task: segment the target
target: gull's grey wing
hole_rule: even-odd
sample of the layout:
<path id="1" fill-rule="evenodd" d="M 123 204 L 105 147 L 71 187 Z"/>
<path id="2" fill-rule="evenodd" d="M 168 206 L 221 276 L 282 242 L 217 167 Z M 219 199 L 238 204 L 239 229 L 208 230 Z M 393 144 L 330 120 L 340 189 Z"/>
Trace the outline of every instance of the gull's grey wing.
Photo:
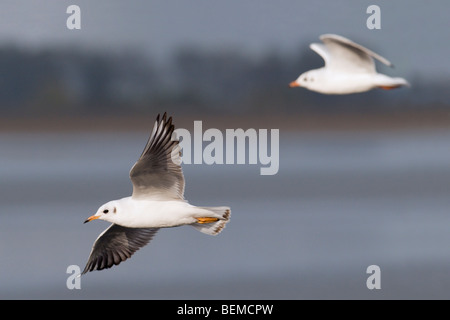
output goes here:
<path id="1" fill-rule="evenodd" d="M 391 67 L 393 65 L 388 60 L 372 51 L 342 36 L 331 34 L 325 34 L 319 37 L 323 44 L 311 44 L 311 49 L 312 49 L 324 58 L 326 66 L 330 70 L 350 72 L 361 72 L 376 73 L 375 63 L 373 59 L 374 58 Z"/>
<path id="2" fill-rule="evenodd" d="M 151 240 L 158 230 L 160 228 L 127 228 L 114 224 L 110 224 L 112 225 L 102 232 L 96 240 L 93 246 L 87 263 L 82 273 L 83 274 L 92 271 L 106 269 L 119 264 L 129 258 L 139 249 L 147 244 Z"/>
<path id="3" fill-rule="evenodd" d="M 181 165 L 180 150 L 179 141 L 173 136 L 174 128 L 172 124 L 172 118 L 168 118 L 165 112 L 161 120 L 159 115 L 158 115 L 151 134 L 141 156 L 130 171 L 130 176 L 133 186 L 133 192 L 132 197 L 135 198 L 143 197 L 148 198 L 155 197 L 159 199 L 184 199 L 184 187 L 185 183 Z"/>
<path id="4" fill-rule="evenodd" d="M 330 63 L 331 57 L 329 51 L 325 45 L 321 43 L 312 43 L 311 45 L 310 43 L 310 48 L 322 57 L 325 62 L 325 65 L 329 65 Z"/>

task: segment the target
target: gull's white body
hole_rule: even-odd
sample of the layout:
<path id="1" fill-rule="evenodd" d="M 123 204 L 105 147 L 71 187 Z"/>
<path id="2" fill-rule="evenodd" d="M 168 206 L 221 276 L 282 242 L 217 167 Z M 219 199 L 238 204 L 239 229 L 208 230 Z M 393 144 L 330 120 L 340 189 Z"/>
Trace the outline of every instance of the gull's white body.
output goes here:
<path id="1" fill-rule="evenodd" d="M 338 35 L 327 34 L 320 37 L 324 44 L 316 43 L 311 44 L 310 48 L 322 57 L 325 62 L 325 66 L 321 68 L 308 71 L 303 73 L 294 81 L 289 85 L 292 87 L 303 87 L 309 90 L 325 94 L 348 94 L 368 91 L 375 88 L 392 89 L 404 86 L 409 86 L 409 84 L 405 79 L 397 77 L 392 77 L 376 72 L 374 58 L 389 66 L 393 66 L 388 60 L 366 48 L 348 39 Z"/>
<path id="2" fill-rule="evenodd" d="M 325 94 L 347 94 L 365 92 L 377 88 L 393 88 L 402 85 L 406 85 L 403 78 L 394 78 L 378 73 L 374 74 L 360 73 L 351 74 L 343 72 L 334 72 L 324 68 L 308 71 L 308 74 L 314 77 L 314 83 L 309 83 L 306 87 L 310 90 Z"/>
<path id="3" fill-rule="evenodd" d="M 198 218 L 207 216 L 211 217 L 222 218 L 222 215 L 214 213 L 212 210 L 200 207 L 193 206 L 186 201 L 172 200 L 156 200 L 134 199 L 131 197 L 127 197 L 117 200 L 111 201 L 100 208 L 98 214 L 101 214 L 105 207 L 116 208 L 116 213 L 111 213 L 101 219 L 130 228 L 158 228 L 175 227 L 183 225 L 188 225 L 195 224 Z"/>

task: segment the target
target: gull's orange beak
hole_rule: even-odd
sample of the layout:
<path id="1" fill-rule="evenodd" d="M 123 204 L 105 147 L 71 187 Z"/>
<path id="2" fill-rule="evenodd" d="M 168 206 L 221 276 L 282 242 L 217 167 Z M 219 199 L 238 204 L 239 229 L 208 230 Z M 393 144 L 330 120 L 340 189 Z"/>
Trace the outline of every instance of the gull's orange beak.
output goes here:
<path id="1" fill-rule="evenodd" d="M 94 216 L 91 216 L 84 221 L 84 223 L 91 222 L 89 221 L 95 220 L 99 218 L 99 216 L 98 216 L 92 215 Z"/>
<path id="2" fill-rule="evenodd" d="M 290 83 L 289 86 L 289 87 L 293 88 L 291 87 L 300 87 L 300 85 L 295 81 L 294 81 Z"/>

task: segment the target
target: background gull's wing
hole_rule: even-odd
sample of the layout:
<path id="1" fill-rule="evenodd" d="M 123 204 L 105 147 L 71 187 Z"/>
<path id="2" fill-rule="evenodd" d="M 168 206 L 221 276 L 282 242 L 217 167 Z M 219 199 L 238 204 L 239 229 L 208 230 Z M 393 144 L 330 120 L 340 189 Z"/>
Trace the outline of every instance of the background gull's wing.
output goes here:
<path id="1" fill-rule="evenodd" d="M 330 59 L 332 58 L 326 46 L 327 45 L 325 45 L 321 43 L 312 43 L 311 45 L 310 43 L 310 48 L 322 57 L 325 63 L 325 65 L 329 65 L 330 63 Z"/>
<path id="2" fill-rule="evenodd" d="M 140 157 L 130 171 L 130 176 L 133 186 L 132 198 L 140 198 L 140 197 L 172 200 L 175 199 L 184 199 L 184 187 L 185 183 L 181 165 L 179 141 L 173 137 L 174 127 L 172 124 L 172 118 L 167 119 L 165 112 L 161 120 L 158 114 L 154 127 L 146 145 Z"/>
<path id="3" fill-rule="evenodd" d="M 159 229 L 160 228 L 127 228 L 112 223 L 105 231 L 101 233 L 94 243 L 88 261 L 82 274 L 92 271 L 106 269 L 119 264 L 129 258 L 138 250 L 150 241 Z"/>
<path id="4" fill-rule="evenodd" d="M 368 73 L 376 73 L 375 63 L 373 59 L 374 58 L 389 66 L 393 66 L 388 60 L 372 51 L 342 36 L 331 34 L 325 34 L 319 37 L 324 44 L 324 47 L 317 44 L 311 45 L 311 48 L 325 58 L 326 67 L 333 71 L 348 72 L 354 72 L 359 73 L 363 72 Z M 325 51 L 327 54 L 321 54 L 321 51 Z"/>

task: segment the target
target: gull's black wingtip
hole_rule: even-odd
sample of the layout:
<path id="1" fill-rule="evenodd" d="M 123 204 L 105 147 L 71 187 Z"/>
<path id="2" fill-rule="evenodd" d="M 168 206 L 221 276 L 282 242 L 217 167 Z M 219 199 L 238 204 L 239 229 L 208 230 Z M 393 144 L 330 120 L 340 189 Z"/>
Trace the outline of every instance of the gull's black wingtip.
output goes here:
<path id="1" fill-rule="evenodd" d="M 172 117 L 170 116 L 167 120 L 168 114 L 167 116 L 167 112 L 164 112 L 162 116 L 162 118 L 160 113 L 157 114 L 156 121 L 158 123 L 162 122 L 164 123 L 168 121 L 171 121 Z"/>
<path id="2" fill-rule="evenodd" d="M 162 123 L 168 126 L 171 126 L 173 121 L 172 116 L 168 116 L 167 112 L 164 112 L 161 118 L 161 114 L 158 114 L 156 120 L 156 121 L 158 124 Z"/>

